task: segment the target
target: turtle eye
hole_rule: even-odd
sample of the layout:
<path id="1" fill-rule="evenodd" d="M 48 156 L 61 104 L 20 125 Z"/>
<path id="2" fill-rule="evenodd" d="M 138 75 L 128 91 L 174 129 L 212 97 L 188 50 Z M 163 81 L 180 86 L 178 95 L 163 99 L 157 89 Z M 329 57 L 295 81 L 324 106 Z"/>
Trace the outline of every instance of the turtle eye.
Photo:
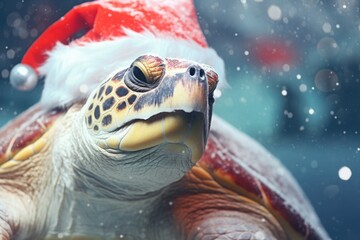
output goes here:
<path id="1" fill-rule="evenodd" d="M 125 79 L 125 82 L 128 87 L 135 91 L 144 92 L 154 88 L 158 85 L 159 79 L 164 75 L 165 69 L 165 65 L 162 59 L 158 57 L 146 55 L 140 57 L 133 62 Z"/>
<path id="2" fill-rule="evenodd" d="M 134 80 L 145 83 L 148 83 L 149 77 L 146 75 L 144 73 L 138 66 L 133 66 L 132 69 L 132 74 L 135 79 Z"/>

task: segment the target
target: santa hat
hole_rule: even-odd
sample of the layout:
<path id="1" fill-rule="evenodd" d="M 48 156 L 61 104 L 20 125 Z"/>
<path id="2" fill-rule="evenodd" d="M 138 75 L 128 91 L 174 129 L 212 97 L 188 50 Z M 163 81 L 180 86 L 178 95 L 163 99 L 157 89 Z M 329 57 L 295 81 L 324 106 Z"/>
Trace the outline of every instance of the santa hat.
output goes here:
<path id="1" fill-rule="evenodd" d="M 129 66 L 134 59 L 143 54 L 154 54 L 162 57 L 181 58 L 189 59 L 210 65 L 216 69 L 220 79 L 224 79 L 224 65 L 222 60 L 213 49 L 209 48 L 207 43 L 198 23 L 194 6 L 192 0 L 100 0 L 79 5 L 75 7 L 59 20 L 52 25 L 36 40 L 23 57 L 22 63 L 12 69 L 10 80 L 21 88 L 29 89 L 38 76 L 45 76 L 45 84 L 41 100 L 42 104 L 48 107 L 52 107 L 66 105 L 88 96 L 91 91 L 110 73 L 118 69 L 123 69 Z M 82 33 L 80 38 L 75 37 Z M 31 83 L 26 85 L 26 81 Z"/>

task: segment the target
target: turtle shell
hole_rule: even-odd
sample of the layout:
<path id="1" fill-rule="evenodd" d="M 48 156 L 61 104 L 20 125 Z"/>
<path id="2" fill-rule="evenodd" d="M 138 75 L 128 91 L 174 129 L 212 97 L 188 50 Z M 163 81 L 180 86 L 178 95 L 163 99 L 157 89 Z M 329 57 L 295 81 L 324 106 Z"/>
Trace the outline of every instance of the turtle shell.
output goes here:
<path id="1" fill-rule="evenodd" d="M 285 230 L 290 239 L 330 239 L 321 224 L 314 210 L 294 178 L 283 166 L 280 162 L 256 142 L 246 135 L 241 133 L 219 118 L 215 116 L 213 118 L 211 132 L 209 136 L 206 152 L 198 164 L 203 168 L 221 185 L 226 188 L 230 189 L 255 201 L 267 208 L 276 218 Z"/>
<path id="2" fill-rule="evenodd" d="M 32 107 L 23 113 L 17 118 L 6 125 L 0 130 L 0 168 L 16 154 L 27 146 L 33 143 L 47 132 L 48 130 L 59 116 L 63 114 L 64 110 L 60 109 L 56 109 L 48 111 L 45 111 L 40 104 L 37 104 Z"/>

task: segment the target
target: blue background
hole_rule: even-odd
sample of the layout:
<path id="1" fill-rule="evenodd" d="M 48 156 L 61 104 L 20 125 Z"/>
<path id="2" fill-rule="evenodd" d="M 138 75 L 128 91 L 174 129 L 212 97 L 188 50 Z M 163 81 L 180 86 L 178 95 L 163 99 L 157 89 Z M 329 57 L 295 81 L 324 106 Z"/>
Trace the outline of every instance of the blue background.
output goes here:
<path id="1" fill-rule="evenodd" d="M 323 224 L 333 239 L 360 239 L 359 203 L 360 195 L 360 178 L 359 174 L 360 146 L 359 128 L 360 118 L 360 61 L 359 40 L 360 32 L 359 2 L 355 0 L 331 0 L 327 1 L 311 0 L 286 1 L 268 0 L 209 0 L 205 1 L 197 0 L 196 4 L 200 24 L 209 43 L 225 61 L 226 66 L 228 87 L 221 90 L 221 97 L 216 101 L 215 112 L 260 142 L 282 161 L 285 166 L 291 171 L 309 197 Z M 8 76 L 12 66 L 20 61 L 24 52 L 43 30 L 72 7 L 82 1 L 18 0 L 0 2 L 0 11 L 4 21 L 0 22 L 1 29 L 0 56 L 0 127 L 40 99 L 42 83 L 35 90 L 28 92 L 20 92 L 12 89 L 8 81 Z M 294 54 L 291 59 L 285 59 L 275 66 L 257 56 L 259 39 L 269 40 L 269 48 L 272 49 L 271 40 L 275 40 L 283 49 L 273 48 L 274 52 L 283 50 Z M 352 169 L 352 177 L 347 181 L 340 180 L 338 172 L 343 165 Z"/>

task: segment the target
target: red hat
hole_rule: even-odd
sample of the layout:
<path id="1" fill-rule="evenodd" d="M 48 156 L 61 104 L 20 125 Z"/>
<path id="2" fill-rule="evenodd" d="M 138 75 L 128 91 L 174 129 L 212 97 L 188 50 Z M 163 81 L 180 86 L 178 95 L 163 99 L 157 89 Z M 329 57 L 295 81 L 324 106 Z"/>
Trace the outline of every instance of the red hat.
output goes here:
<path id="1" fill-rule="evenodd" d="M 76 6 L 63 17 L 52 25 L 33 43 L 24 56 L 21 64 L 13 69 L 11 75 L 17 84 L 25 90 L 31 87 L 24 87 L 24 78 L 31 79 L 33 68 L 38 75 L 45 75 L 45 85 L 41 102 L 50 107 L 68 104 L 81 98 L 87 97 L 90 92 L 109 74 L 115 70 L 128 67 L 131 62 L 141 54 L 154 54 L 163 57 L 185 58 L 214 66 L 222 79 L 224 75 L 224 68 L 222 60 L 213 49 L 209 48 L 197 20 L 193 0 L 103 0 L 86 3 Z M 79 33 L 85 33 L 81 37 L 74 39 Z"/>

